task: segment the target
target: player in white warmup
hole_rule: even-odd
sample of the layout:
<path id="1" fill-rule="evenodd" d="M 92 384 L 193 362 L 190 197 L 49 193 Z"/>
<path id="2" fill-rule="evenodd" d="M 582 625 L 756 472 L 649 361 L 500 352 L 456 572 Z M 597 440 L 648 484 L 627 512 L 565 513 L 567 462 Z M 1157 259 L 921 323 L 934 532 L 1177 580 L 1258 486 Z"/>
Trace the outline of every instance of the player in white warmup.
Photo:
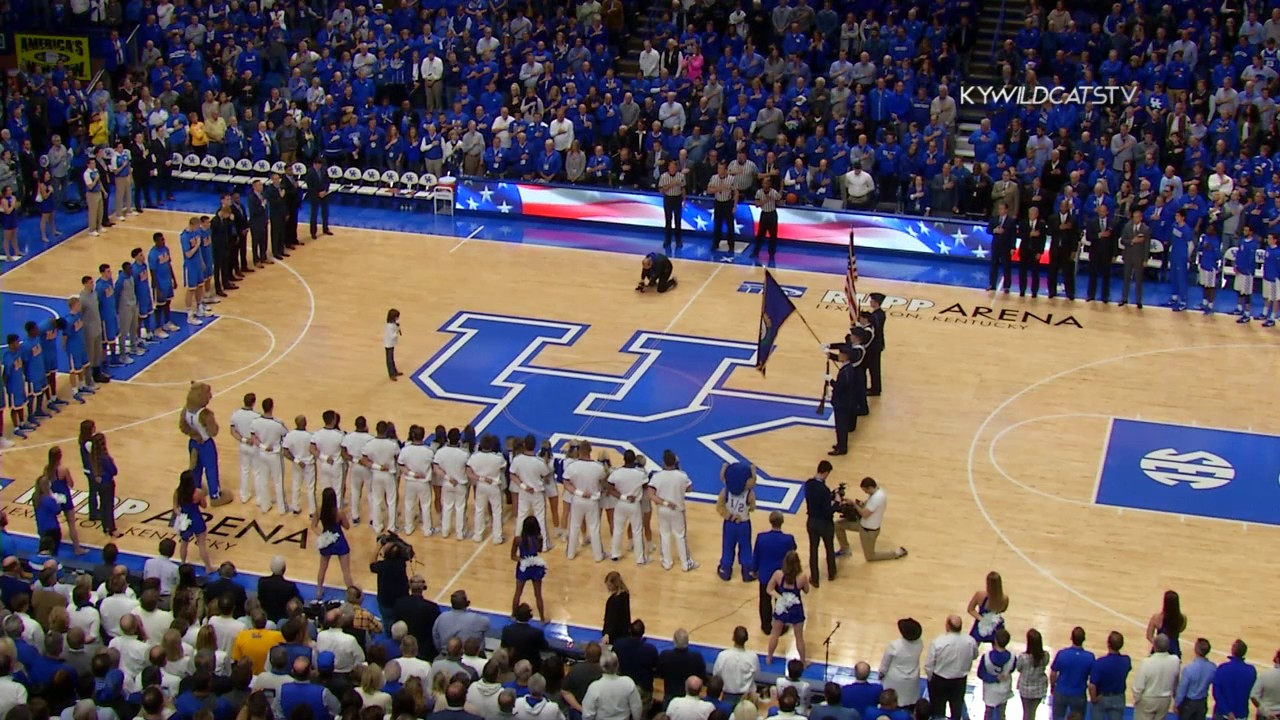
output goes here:
<path id="1" fill-rule="evenodd" d="M 324 427 L 314 432 L 311 437 L 311 453 L 315 459 L 317 491 L 322 494 L 325 489 L 334 489 L 340 508 L 344 501 L 343 484 L 344 466 L 342 453 L 345 434 L 339 429 L 340 417 L 335 410 L 325 410 L 322 416 Z M 352 503 L 351 512 L 353 524 L 358 518 L 358 503 Z"/>
<path id="2" fill-rule="evenodd" d="M 305 500 L 308 518 L 316 513 L 315 494 L 316 474 L 315 457 L 311 449 L 312 435 L 307 429 L 307 421 L 305 416 L 300 415 L 295 418 L 295 429 L 287 433 L 282 443 L 283 456 L 292 463 L 291 475 L 290 504 L 293 514 L 299 514 L 302 510 L 302 501 Z"/>
<path id="3" fill-rule="evenodd" d="M 637 460 L 635 451 L 626 450 L 623 457 L 623 467 L 614 469 L 608 476 L 608 482 L 611 487 L 611 493 L 617 497 L 614 519 L 611 554 L 612 559 L 616 561 L 621 558 L 624 534 L 629 525 L 632 533 L 634 550 L 638 566 L 647 564 L 646 550 L 644 541 L 641 500 L 645 492 L 647 477 L 644 470 L 636 466 Z"/>
<path id="4" fill-rule="evenodd" d="M 458 428 L 451 428 L 447 434 L 446 445 L 435 452 L 434 458 L 435 474 L 440 482 L 442 496 L 440 526 L 441 537 L 449 537 L 456 523 L 456 538 L 463 541 L 466 537 L 465 526 L 468 488 L 467 465 L 470 453 L 462 447 L 462 433 Z"/>
<path id="5" fill-rule="evenodd" d="M 473 529 L 473 541 L 483 543 L 486 516 L 488 516 L 492 541 L 497 546 L 505 543 L 502 533 L 503 496 L 505 491 L 507 462 L 500 451 L 500 442 L 495 435 L 486 435 L 481 438 L 478 452 L 472 454 L 467 462 L 467 475 L 471 482 L 476 487 Z"/>
<path id="6" fill-rule="evenodd" d="M 525 437 L 520 445 L 520 451 L 511 459 L 512 488 L 516 493 L 516 514 L 513 532 L 518 538 L 525 518 L 531 516 L 537 519 L 542 533 L 544 553 L 552 548 L 551 536 L 546 518 L 546 479 L 552 475 L 552 469 L 547 458 L 535 455 L 538 445 L 534 437 L 530 435 Z"/>
<path id="7" fill-rule="evenodd" d="M 233 437 L 239 444 L 240 476 L 240 487 L 239 498 L 242 503 L 250 502 L 253 495 L 252 489 L 257 451 L 253 445 L 251 423 L 261 416 L 255 409 L 257 400 L 255 393 L 246 393 L 243 399 L 243 407 L 233 412 L 230 417 L 230 431 Z"/>
<path id="8" fill-rule="evenodd" d="M 369 498 L 371 521 L 372 526 L 376 532 L 381 533 L 385 530 L 395 528 L 397 495 L 397 458 L 401 451 L 399 443 L 390 437 L 391 425 L 385 421 L 379 421 L 376 426 L 377 437 L 367 442 L 361 450 L 360 463 L 371 471 Z M 384 511 L 388 516 L 384 525 L 382 516 Z"/>
<path id="9" fill-rule="evenodd" d="M 600 500 L 604 489 L 607 472 L 603 464 L 591 457 L 592 447 L 588 441 L 584 440 L 575 446 L 570 447 L 570 459 L 566 459 L 564 473 L 564 487 L 573 500 L 569 504 L 569 525 L 567 547 L 567 555 L 570 560 L 576 556 L 581 538 L 581 530 L 585 521 L 587 535 L 595 562 L 601 562 L 604 556 L 600 525 Z"/>
<path id="10" fill-rule="evenodd" d="M 283 515 L 288 513 L 288 507 L 285 502 L 283 483 L 283 469 L 281 453 L 281 444 L 288 431 L 285 425 L 273 417 L 274 402 L 271 397 L 261 401 L 262 415 L 250 423 L 252 441 L 257 451 L 255 466 L 255 494 L 258 499 L 258 507 L 264 513 L 270 511 L 273 496 L 278 510 Z"/>
<path id="11" fill-rule="evenodd" d="M 692 558 L 687 543 L 685 505 L 686 494 L 691 487 L 691 480 L 679 467 L 678 459 L 670 449 L 663 452 L 663 469 L 650 476 L 647 492 L 650 501 L 657 509 L 662 566 L 666 570 L 673 568 L 670 543 L 674 540 L 683 570 L 689 572 L 700 567 Z"/>
<path id="12" fill-rule="evenodd" d="M 425 442 L 425 428 L 414 424 L 408 431 L 408 442 L 399 453 L 397 460 L 403 482 L 404 515 L 403 520 L 403 532 L 407 535 L 412 534 L 416 515 L 421 515 L 424 537 L 430 537 L 438 532 L 432 522 L 433 499 L 432 466 L 435 453 Z"/>
<path id="13" fill-rule="evenodd" d="M 342 443 L 342 456 L 348 469 L 347 483 L 349 491 L 351 520 L 353 524 L 358 524 L 360 520 L 361 497 L 366 487 L 370 485 L 371 471 L 368 466 L 360 462 L 365 445 L 375 438 L 368 432 L 367 419 L 363 416 L 358 416 L 354 422 L 354 431 L 345 434 Z M 372 507 L 372 493 L 369 495 L 370 518 L 374 517 Z"/>

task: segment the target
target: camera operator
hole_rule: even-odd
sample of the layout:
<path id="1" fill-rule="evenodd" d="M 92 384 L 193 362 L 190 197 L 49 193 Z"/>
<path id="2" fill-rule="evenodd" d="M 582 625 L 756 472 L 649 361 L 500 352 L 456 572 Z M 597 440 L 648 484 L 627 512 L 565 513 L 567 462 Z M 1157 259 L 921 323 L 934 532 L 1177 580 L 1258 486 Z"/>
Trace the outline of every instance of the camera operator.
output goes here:
<path id="1" fill-rule="evenodd" d="M 370 566 L 377 579 L 377 601 L 384 628 L 389 628 L 396 622 L 395 609 L 400 600 L 409 597 L 409 580 L 407 571 L 408 563 L 414 556 L 414 549 L 394 533 L 388 532 L 378 538 L 380 545 L 377 556 Z"/>
<path id="2" fill-rule="evenodd" d="M 649 288 L 656 288 L 658 293 L 664 293 L 676 287 L 678 283 L 673 276 L 673 266 L 669 258 L 661 253 L 653 252 L 646 255 L 642 261 L 642 270 L 640 281 L 636 287 L 637 292 L 644 292 Z"/>
<path id="3" fill-rule="evenodd" d="M 815 587 L 819 586 L 819 578 L 818 551 L 820 542 L 824 547 L 826 555 L 827 579 L 833 582 L 836 576 L 836 557 L 834 547 L 835 522 L 834 517 L 836 510 L 833 493 L 826 484 L 826 480 L 833 468 L 830 462 L 823 460 L 818 464 L 815 476 L 807 481 L 803 486 L 807 513 L 807 529 L 809 541 L 809 553 L 810 581 Z"/>

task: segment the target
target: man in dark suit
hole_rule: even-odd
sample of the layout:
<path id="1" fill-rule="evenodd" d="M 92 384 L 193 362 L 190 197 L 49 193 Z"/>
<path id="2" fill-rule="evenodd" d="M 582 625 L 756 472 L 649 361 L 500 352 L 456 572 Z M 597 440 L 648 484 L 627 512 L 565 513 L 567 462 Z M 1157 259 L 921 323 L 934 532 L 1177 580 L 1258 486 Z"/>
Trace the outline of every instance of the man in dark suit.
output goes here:
<path id="1" fill-rule="evenodd" d="M 230 202 L 229 196 L 223 196 L 222 205 L 211 221 L 210 232 L 211 236 L 214 266 L 212 272 L 215 284 L 215 293 L 221 297 L 227 297 L 227 290 L 236 289 L 231 270 L 231 253 L 235 236 L 234 220 L 229 206 Z"/>
<path id="2" fill-rule="evenodd" d="M 134 206 L 139 213 L 144 212 L 144 208 L 153 207 L 152 189 L 154 177 L 157 173 L 157 166 L 159 158 L 153 153 L 150 146 L 146 141 L 144 133 L 140 131 L 134 135 L 134 143 L 128 148 L 131 154 L 133 166 L 133 184 Z"/>
<path id="3" fill-rule="evenodd" d="M 169 162 L 170 155 L 163 141 L 157 136 L 153 136 L 149 143 L 151 152 L 156 161 L 155 168 L 155 182 L 157 193 L 157 199 L 156 206 L 164 207 L 164 200 L 174 200 L 172 184 L 172 168 Z"/>
<path id="4" fill-rule="evenodd" d="M 1016 229 L 1014 220 L 1009 214 L 1009 209 L 1007 203 L 1001 203 L 996 216 L 988 223 L 988 231 L 992 236 L 988 291 L 994 292 L 1001 274 L 1003 272 L 1003 293 L 1009 294 L 1012 278 L 1012 253 Z"/>
<path id="5" fill-rule="evenodd" d="M 231 200 L 230 205 L 236 234 L 231 253 L 231 262 L 234 281 L 244 280 L 244 274 L 253 270 L 248 263 L 248 240 L 250 229 L 249 221 L 243 205 L 241 195 L 238 189 L 234 189 L 231 194 Z"/>
<path id="6" fill-rule="evenodd" d="M 329 226 L 329 203 L 330 181 L 323 162 L 323 158 L 318 157 L 313 160 L 305 178 L 306 186 L 306 198 L 310 204 L 310 235 L 313 240 L 317 238 L 317 220 L 321 219 L 324 235 L 332 235 Z"/>
<path id="7" fill-rule="evenodd" d="M 249 225 L 252 242 L 252 259 L 255 267 L 262 268 L 267 261 L 267 252 L 269 232 L 270 203 L 264 191 L 262 180 L 254 180 L 249 199 Z"/>
<path id="8" fill-rule="evenodd" d="M 1020 228 L 1019 259 L 1019 276 L 1020 296 L 1025 297 L 1030 284 L 1032 298 L 1037 298 L 1040 284 L 1040 260 L 1045 248 L 1047 229 L 1047 225 L 1040 217 L 1040 208 L 1032 205 L 1028 210 L 1028 216 Z"/>
<path id="9" fill-rule="evenodd" d="M 257 593 L 264 612 L 270 620 L 281 623 L 288 618 L 287 607 L 290 600 L 301 597 L 296 584 L 283 576 L 286 568 L 285 558 L 278 556 L 272 559 L 270 568 L 272 574 L 260 578 L 257 585 Z"/>
<path id="10" fill-rule="evenodd" d="M 285 250 L 286 240 L 286 228 L 289 214 L 282 176 L 277 173 L 273 173 L 270 184 L 265 191 L 269 214 L 270 226 L 270 248 L 271 256 L 276 260 L 282 260 L 289 255 Z"/>
<path id="11" fill-rule="evenodd" d="M 234 617 L 243 617 L 245 613 L 245 606 L 247 599 L 247 592 L 242 586 L 235 582 L 237 572 L 233 563 L 225 562 L 219 567 L 217 579 L 210 582 L 205 586 L 205 597 L 206 605 L 216 602 L 218 598 L 229 595 L 232 599 Z"/>
<path id="12" fill-rule="evenodd" d="M 1065 200 L 1061 204 L 1058 212 L 1053 214 L 1048 221 L 1050 240 L 1048 279 L 1048 294 L 1051 299 L 1056 297 L 1059 274 L 1062 278 L 1066 295 L 1069 300 L 1075 300 L 1075 260 L 1081 237 L 1078 222 L 1071 210 L 1070 202 Z"/>
<path id="13" fill-rule="evenodd" d="M 512 664 L 526 659 L 536 667 L 541 667 L 541 653 L 550 649 L 545 634 L 541 628 L 535 627 L 530 624 L 533 614 L 529 604 L 522 603 L 516 609 L 513 615 L 514 622 L 505 627 L 501 634 L 501 647 L 507 650 Z"/>
<path id="14" fill-rule="evenodd" d="M 298 221 L 300 209 L 302 202 L 302 193 L 298 183 L 298 179 L 290 173 L 285 173 L 282 177 L 282 188 L 286 212 L 284 232 L 284 240 L 286 248 L 292 249 L 301 244 L 298 235 Z"/>
<path id="15" fill-rule="evenodd" d="M 437 652 L 433 639 L 432 630 L 441 613 L 438 605 L 424 596 L 428 584 L 422 576 L 414 575 L 409 582 L 409 596 L 400 600 L 396 605 L 395 616 L 407 624 L 409 634 L 417 640 L 419 648 L 419 658 L 429 660 L 435 659 Z"/>
<path id="16" fill-rule="evenodd" d="M 1086 223 L 1086 236 L 1089 241 L 1089 262 L 1088 301 L 1093 302 L 1100 284 L 1102 304 L 1108 304 L 1110 297 L 1110 286 L 1113 262 L 1116 254 L 1118 229 L 1116 219 L 1110 216 L 1106 205 L 1099 203 L 1096 217 Z"/>
<path id="17" fill-rule="evenodd" d="M 875 292 L 868 295 L 869 302 L 872 309 L 870 313 L 871 329 L 871 335 L 868 342 L 864 343 L 865 351 L 865 357 L 861 365 L 865 365 L 865 372 L 869 380 L 867 396 L 879 396 L 882 390 L 881 357 L 885 349 L 885 327 L 888 316 L 881 306 L 887 297 L 883 293 Z"/>
<path id="18" fill-rule="evenodd" d="M 818 560 L 819 545 L 824 545 L 826 556 L 827 579 L 833 582 L 836 576 L 836 556 L 834 547 L 835 525 L 834 517 L 836 511 L 833 492 L 826 484 L 826 480 L 833 468 L 831 463 L 824 460 L 818 464 L 816 474 L 803 485 L 807 515 L 806 526 L 809 543 L 809 558 L 810 580 L 814 587 L 819 587 L 820 570 Z"/>
<path id="19" fill-rule="evenodd" d="M 1122 296 L 1118 306 L 1123 307 L 1128 303 L 1131 283 L 1136 283 L 1136 303 L 1139 310 L 1143 309 L 1143 284 L 1146 265 L 1150 252 L 1150 243 L 1152 236 L 1152 228 L 1143 220 L 1142 210 L 1134 209 L 1130 221 L 1121 233 L 1120 242 L 1120 251 L 1123 257 L 1123 269 Z"/>
<path id="20" fill-rule="evenodd" d="M 842 347 L 839 352 L 840 367 L 835 377 L 831 379 L 832 387 L 831 403 L 834 414 L 836 443 L 829 455 L 838 456 L 848 454 L 848 435 L 856 429 L 858 415 L 866 414 L 867 389 L 862 375 L 857 366 L 863 358 L 858 357 L 859 363 L 853 362 L 853 356 L 859 348 Z"/>
<path id="21" fill-rule="evenodd" d="M 762 632 L 770 632 L 772 628 L 773 611 L 772 600 L 767 591 L 768 584 L 774 573 L 782 568 L 783 561 L 787 553 L 798 549 L 794 536 L 781 530 L 786 516 L 778 511 L 772 511 L 769 517 L 770 529 L 757 535 L 754 546 L 753 557 L 755 564 L 754 570 L 759 582 L 759 612 Z"/>
<path id="22" fill-rule="evenodd" d="M 657 676 L 664 681 L 664 702 L 669 704 L 673 698 L 685 696 L 686 680 L 691 677 L 697 677 L 705 683 L 707 679 L 707 662 L 701 653 L 690 650 L 688 632 L 682 629 L 674 634 L 672 647 L 661 652 L 658 658 L 656 670 Z"/>

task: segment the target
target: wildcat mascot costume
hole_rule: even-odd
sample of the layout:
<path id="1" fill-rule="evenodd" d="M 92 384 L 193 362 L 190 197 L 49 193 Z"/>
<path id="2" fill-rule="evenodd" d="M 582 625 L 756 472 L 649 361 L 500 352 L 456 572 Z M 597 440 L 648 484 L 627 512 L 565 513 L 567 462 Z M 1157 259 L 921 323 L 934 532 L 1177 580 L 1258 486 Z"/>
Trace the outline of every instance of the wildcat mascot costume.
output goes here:
<path id="1" fill-rule="evenodd" d="M 197 487 L 206 482 L 211 505 L 216 506 L 225 505 L 231 501 L 231 497 L 222 495 L 220 491 L 218 457 L 215 439 L 219 430 L 213 411 L 208 406 L 212 398 L 212 390 L 208 384 L 196 382 L 190 386 L 185 404 L 179 419 L 179 430 L 187 437 L 191 468 Z"/>

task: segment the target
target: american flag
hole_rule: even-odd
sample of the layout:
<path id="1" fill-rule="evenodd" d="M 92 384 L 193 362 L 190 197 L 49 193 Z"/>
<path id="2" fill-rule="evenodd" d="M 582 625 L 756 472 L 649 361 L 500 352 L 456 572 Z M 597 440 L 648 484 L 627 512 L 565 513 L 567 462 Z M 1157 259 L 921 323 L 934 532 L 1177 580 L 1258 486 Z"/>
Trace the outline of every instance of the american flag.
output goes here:
<path id="1" fill-rule="evenodd" d="M 859 305 L 856 289 L 856 283 L 858 278 L 857 263 L 855 249 L 855 231 L 849 231 L 848 262 L 845 283 L 846 302 L 850 318 L 850 326 L 857 325 Z"/>

